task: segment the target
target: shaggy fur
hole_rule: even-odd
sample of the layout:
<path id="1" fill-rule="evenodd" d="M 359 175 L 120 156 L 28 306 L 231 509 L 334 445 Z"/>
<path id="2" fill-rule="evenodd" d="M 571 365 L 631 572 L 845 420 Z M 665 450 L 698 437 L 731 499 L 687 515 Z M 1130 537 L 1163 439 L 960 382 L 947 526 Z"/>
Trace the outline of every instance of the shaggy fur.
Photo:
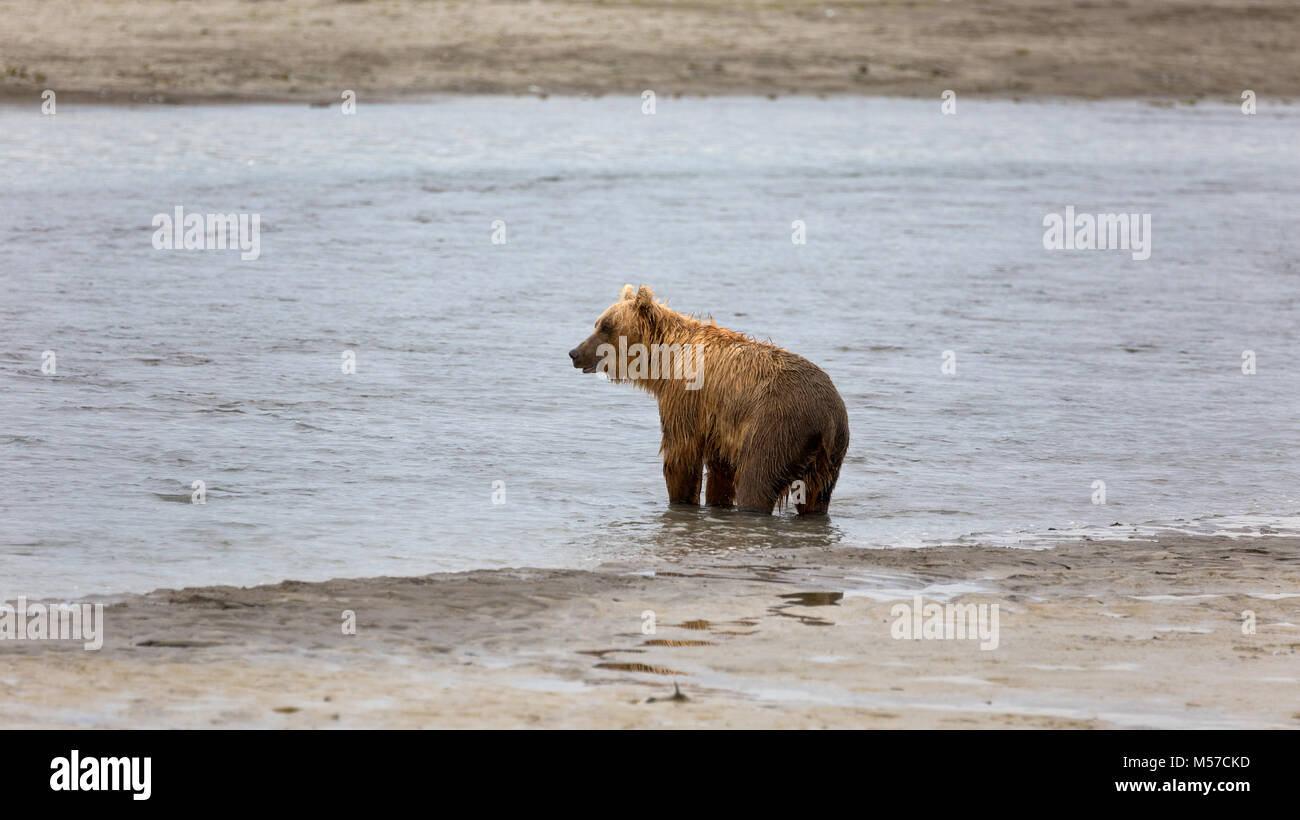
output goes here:
<path id="1" fill-rule="evenodd" d="M 795 505 L 800 514 L 825 514 L 850 440 L 845 405 L 828 376 L 810 361 L 776 346 L 678 312 L 656 301 L 650 287 L 629 285 L 595 323 L 595 332 L 569 354 L 575 367 L 593 373 L 599 366 L 598 348 L 603 344 L 617 345 L 621 335 L 628 345 L 703 345 L 699 362 L 699 389 L 688 390 L 686 378 L 639 378 L 631 381 L 657 398 L 660 410 L 664 472 L 670 502 L 699 504 L 704 466 L 708 471 L 705 503 L 770 514 L 795 481 L 804 481 L 804 501 Z"/>

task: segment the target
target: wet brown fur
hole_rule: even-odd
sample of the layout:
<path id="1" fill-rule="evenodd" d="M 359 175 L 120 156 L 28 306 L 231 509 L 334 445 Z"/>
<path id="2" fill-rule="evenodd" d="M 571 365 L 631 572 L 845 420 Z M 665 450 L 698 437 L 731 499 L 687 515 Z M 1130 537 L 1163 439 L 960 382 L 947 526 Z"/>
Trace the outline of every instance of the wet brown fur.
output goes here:
<path id="1" fill-rule="evenodd" d="M 657 397 L 661 417 L 663 466 L 670 502 L 698 504 L 705 467 L 709 470 L 704 499 L 709 506 L 731 506 L 767 514 L 790 493 L 792 482 L 803 480 L 805 501 L 795 505 L 800 514 L 825 514 L 850 440 L 845 405 L 828 376 L 812 362 L 772 344 L 758 341 L 705 320 L 680 313 L 655 300 L 650 287 L 625 285 L 619 299 L 596 320 L 596 332 L 570 353 L 574 366 L 590 372 L 596 367 L 598 346 L 608 343 L 617 346 L 619 336 L 625 336 L 627 344 L 702 345 L 700 389 L 688 391 L 686 378 L 633 379 L 635 385 Z"/>

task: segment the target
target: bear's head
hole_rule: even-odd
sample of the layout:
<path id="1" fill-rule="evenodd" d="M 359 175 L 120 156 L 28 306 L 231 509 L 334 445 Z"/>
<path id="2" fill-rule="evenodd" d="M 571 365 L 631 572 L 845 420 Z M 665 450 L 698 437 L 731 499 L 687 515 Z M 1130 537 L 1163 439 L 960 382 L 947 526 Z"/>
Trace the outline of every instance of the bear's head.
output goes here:
<path id="1" fill-rule="evenodd" d="M 624 339 L 624 350 L 633 345 L 647 343 L 653 322 L 663 308 L 656 302 L 651 288 L 645 285 L 637 288 L 630 284 L 625 284 L 618 300 L 601 314 L 595 323 L 595 330 L 584 342 L 568 352 L 574 367 L 579 368 L 585 373 L 595 372 L 601 365 L 601 345 L 610 345 L 618 350 L 620 337 Z"/>

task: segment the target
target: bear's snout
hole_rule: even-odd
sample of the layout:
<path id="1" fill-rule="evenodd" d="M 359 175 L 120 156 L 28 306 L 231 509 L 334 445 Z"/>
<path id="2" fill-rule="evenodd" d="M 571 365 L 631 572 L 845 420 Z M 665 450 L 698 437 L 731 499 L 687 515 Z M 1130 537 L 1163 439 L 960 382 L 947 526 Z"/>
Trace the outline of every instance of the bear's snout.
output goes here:
<path id="1" fill-rule="evenodd" d="M 589 340 L 569 351 L 569 356 L 572 362 L 573 367 L 581 370 L 585 373 L 591 373 L 596 371 L 597 367 L 597 361 L 595 356 L 591 352 L 592 346 Z"/>
<path id="2" fill-rule="evenodd" d="M 584 344 L 569 351 L 569 356 L 572 362 L 574 368 L 582 369 L 584 373 L 595 367 L 583 359 L 586 358 L 583 352 Z"/>

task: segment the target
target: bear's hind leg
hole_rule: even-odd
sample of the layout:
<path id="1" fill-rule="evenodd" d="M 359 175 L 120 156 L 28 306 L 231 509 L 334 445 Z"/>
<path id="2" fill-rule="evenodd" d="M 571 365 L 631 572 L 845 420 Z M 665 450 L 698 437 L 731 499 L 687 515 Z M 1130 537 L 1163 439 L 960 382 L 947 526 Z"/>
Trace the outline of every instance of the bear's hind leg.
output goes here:
<path id="1" fill-rule="evenodd" d="M 800 434 L 795 422 L 787 425 L 775 424 L 762 435 L 755 435 L 743 448 L 736 476 L 737 506 L 743 510 L 771 514 L 778 501 L 792 491 L 795 480 L 804 480 L 805 504 L 796 505 L 801 514 L 825 511 L 834 482 L 832 477 L 829 488 L 822 478 L 822 472 L 815 467 L 815 453 L 822 440 L 819 433 Z M 824 498 L 823 506 L 817 511 L 817 504 Z"/>
<path id="2" fill-rule="evenodd" d="M 764 452 L 764 448 L 754 448 L 754 451 L 742 454 L 735 476 L 736 505 L 739 510 L 770 515 L 783 491 L 785 483 L 780 475 L 772 472 L 770 458 L 772 453 Z"/>
<path id="3" fill-rule="evenodd" d="M 711 460 L 707 464 L 708 470 L 705 493 L 707 506 L 731 506 L 734 500 L 735 492 L 735 472 L 732 466 L 724 462 Z"/>
<path id="4" fill-rule="evenodd" d="M 818 484 L 818 477 L 810 474 L 804 478 L 805 503 L 795 503 L 796 511 L 800 516 L 811 515 L 826 515 L 830 500 L 830 491 Z"/>
<path id="5" fill-rule="evenodd" d="M 766 515 L 771 514 L 780 496 L 780 492 L 765 486 L 765 482 L 757 480 L 753 477 L 747 478 L 743 471 L 737 477 L 738 487 L 736 497 L 736 505 L 738 509 L 747 512 L 754 512 Z"/>
<path id="6" fill-rule="evenodd" d="M 847 436 L 842 436 L 829 447 L 824 440 L 806 469 L 803 480 L 805 484 L 805 503 L 795 505 L 799 515 L 823 515 L 827 513 L 833 491 L 836 485 L 847 447 Z"/>

